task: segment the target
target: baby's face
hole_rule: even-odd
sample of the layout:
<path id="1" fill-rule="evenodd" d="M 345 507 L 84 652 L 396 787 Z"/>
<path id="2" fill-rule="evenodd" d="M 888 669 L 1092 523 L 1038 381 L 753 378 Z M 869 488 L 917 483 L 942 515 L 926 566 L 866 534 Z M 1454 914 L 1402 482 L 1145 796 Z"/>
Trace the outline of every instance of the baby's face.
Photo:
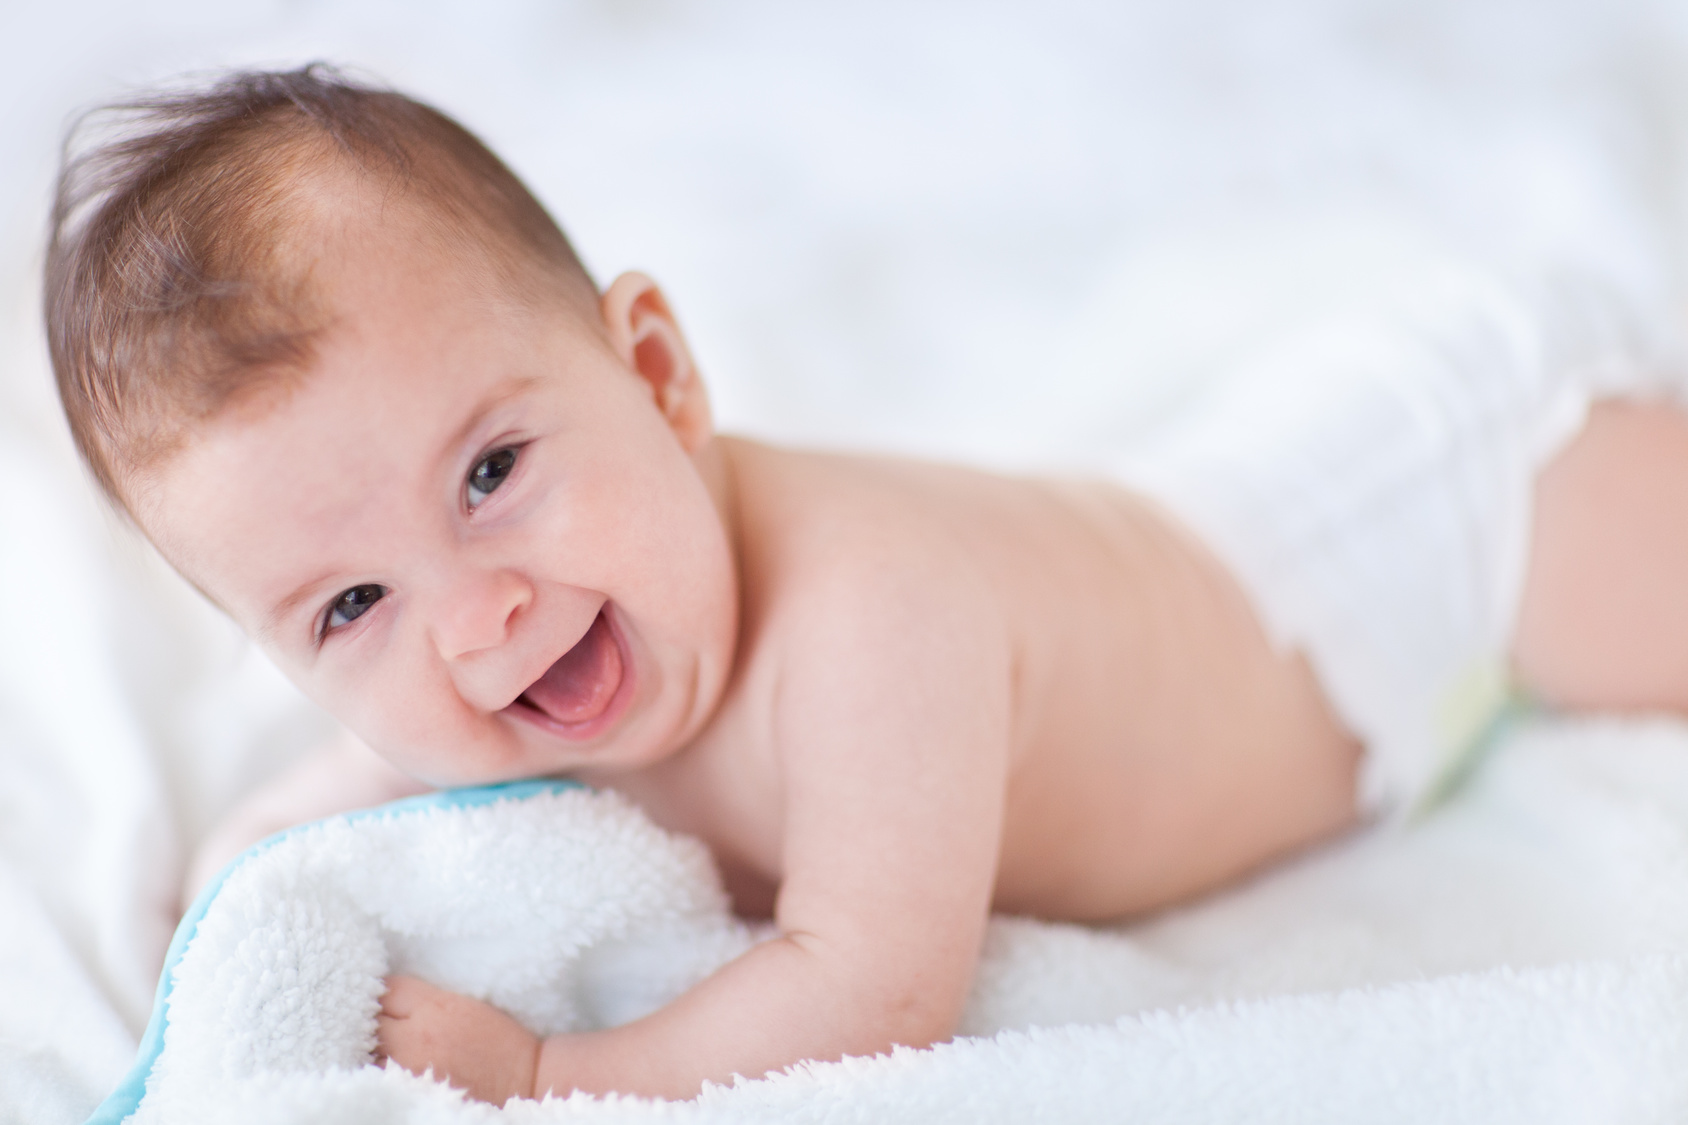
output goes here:
<path id="1" fill-rule="evenodd" d="M 538 309 L 523 307 L 435 256 L 352 241 L 313 273 L 334 313 L 312 369 L 296 384 L 208 423 L 137 490 L 140 519 L 168 557 L 230 612 L 300 686 L 400 768 L 435 784 L 479 783 L 569 770 L 610 772 L 651 763 L 696 734 L 718 701 L 731 664 L 737 619 L 736 566 L 712 480 L 710 438 L 674 424 L 628 340 L 588 324 L 559 297 Z"/>

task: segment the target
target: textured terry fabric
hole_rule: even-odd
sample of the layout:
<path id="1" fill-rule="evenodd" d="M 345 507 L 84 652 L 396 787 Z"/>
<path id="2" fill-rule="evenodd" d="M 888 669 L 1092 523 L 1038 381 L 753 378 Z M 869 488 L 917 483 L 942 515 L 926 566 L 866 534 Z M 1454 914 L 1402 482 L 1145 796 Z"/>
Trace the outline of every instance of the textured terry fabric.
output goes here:
<path id="1" fill-rule="evenodd" d="M 428 800 L 298 829 L 237 865 L 211 897 L 174 965 L 162 1044 L 134 1123 L 514 1122 L 1322 1122 L 1677 1122 L 1688 1112 L 1688 1070 L 1680 1066 L 1688 1020 L 1688 907 L 1655 889 L 1687 854 L 1688 764 L 1682 729 L 1603 726 L 1535 732 L 1503 752 L 1462 800 L 1414 833 L 1380 833 L 1213 905 L 1122 932 L 994 918 L 959 1040 L 927 1050 L 798 1066 L 778 1076 L 713 1088 L 686 1104 L 576 1096 L 491 1106 L 467 1101 L 444 1084 L 369 1063 L 383 973 L 403 970 L 502 1005 L 537 1030 L 585 1029 L 630 1021 L 676 995 L 761 936 L 733 921 L 701 845 L 660 831 L 612 794 L 523 790 L 470 807 Z M 1594 915 L 1625 930 L 1625 949 L 1579 962 L 1575 918 Z M 1572 903 L 1563 900 L 1579 862 L 1603 876 Z M 1419 884 L 1433 870 L 1435 891 L 1400 901 L 1380 888 Z M 1554 894 L 1530 893 L 1545 840 Z M 1622 795 L 1640 790 L 1654 801 L 1651 818 Z M 1619 856 L 1632 878 L 1612 877 Z"/>

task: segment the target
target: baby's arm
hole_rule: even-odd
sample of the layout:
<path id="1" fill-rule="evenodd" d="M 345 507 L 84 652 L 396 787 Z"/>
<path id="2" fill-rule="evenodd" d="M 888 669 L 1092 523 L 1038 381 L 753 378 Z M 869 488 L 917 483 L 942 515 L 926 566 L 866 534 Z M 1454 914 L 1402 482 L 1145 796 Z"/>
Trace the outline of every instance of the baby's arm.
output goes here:
<path id="1" fill-rule="evenodd" d="M 496 1010 L 408 981 L 395 981 L 382 1020 L 382 1050 L 412 1071 L 433 1068 L 486 1100 L 501 1102 L 509 1094 L 580 1089 L 690 1098 L 705 1080 L 726 1081 L 735 1073 L 754 1077 L 797 1061 L 883 1052 L 894 1044 L 923 1045 L 951 1034 L 973 974 L 993 891 L 1008 764 L 1009 646 L 951 574 L 947 594 L 907 584 L 840 597 L 785 632 L 801 646 L 782 671 L 774 719 L 785 795 L 784 872 L 775 914 L 782 934 L 731 962 L 669 1006 L 621 1028 L 534 1041 Z M 488 1061 L 484 1044 L 497 1040 L 518 1065 Z M 531 1088 L 521 1067 L 527 1057 L 534 1068 Z"/>
<path id="2" fill-rule="evenodd" d="M 275 778 L 255 790 L 228 812 L 197 847 L 184 883 L 183 908 L 229 861 L 263 837 L 297 824 L 427 791 L 429 787 L 399 772 L 348 732 L 342 731 Z"/>

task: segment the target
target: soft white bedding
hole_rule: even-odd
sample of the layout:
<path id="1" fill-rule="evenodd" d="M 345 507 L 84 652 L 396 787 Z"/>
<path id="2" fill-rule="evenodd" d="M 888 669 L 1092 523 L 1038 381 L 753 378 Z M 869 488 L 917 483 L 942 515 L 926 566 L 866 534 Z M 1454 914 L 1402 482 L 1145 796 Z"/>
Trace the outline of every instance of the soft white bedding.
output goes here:
<path id="1" fill-rule="evenodd" d="M 240 1121 L 283 1125 L 372 1119 L 471 1122 L 1018 1121 L 1251 1122 L 1666 1122 L 1688 1112 L 1688 952 L 1688 889 L 1660 891 L 1659 868 L 1609 887 L 1577 878 L 1609 864 L 1613 844 L 1628 850 L 1627 863 L 1684 859 L 1684 836 L 1625 806 L 1646 787 L 1688 776 L 1682 731 L 1590 724 L 1521 736 L 1453 808 L 1414 835 L 1336 849 L 1224 902 L 1184 913 L 1186 931 L 1089 929 L 996 918 L 958 1040 L 942 1048 L 812 1067 L 710 1090 L 685 1107 L 577 1097 L 487 1107 L 368 1060 L 385 972 L 409 972 L 501 1006 L 541 1033 L 613 1026 L 655 1009 L 759 938 L 731 917 L 704 848 L 658 831 L 620 798 L 545 782 L 436 794 L 296 830 L 250 855 L 194 907 L 171 950 L 168 1000 L 142 1048 L 143 1065 L 99 1116 L 100 1125 Z M 1588 928 L 1545 920 L 1542 911 L 1601 912 L 1618 938 L 1596 959 L 1575 959 Z M 1435 879 L 1412 920 L 1389 916 L 1403 891 L 1374 888 L 1405 867 Z M 1541 861 L 1574 849 L 1591 852 L 1552 890 L 1533 883 Z M 1221 958 L 1200 956 L 1201 931 L 1252 941 Z M 1505 852 L 1548 818 L 1555 822 L 1520 859 Z M 1667 790 L 1667 824 L 1688 807 Z"/>
<path id="2" fill-rule="evenodd" d="M 358 63 L 461 114 L 535 183 L 601 275 L 638 265 L 665 280 L 705 366 L 725 425 L 783 439 L 901 448 L 1004 464 L 1082 464 L 1262 339 L 1409 281 L 1426 239 L 1519 272 L 1568 261 L 1625 285 L 1640 308 L 1678 305 L 1688 237 L 1682 219 L 1688 23 L 1667 6 L 1642 3 L 1252 3 L 814 6 L 632 2 L 451 6 L 169 3 L 11 6 L 0 13 L 0 155 L 0 612 L 0 1121 L 79 1121 L 128 1065 L 169 931 L 183 856 L 219 810 L 322 732 L 323 720 L 92 504 L 57 425 L 36 320 L 37 245 L 58 128 L 71 107 L 183 68 L 328 56 Z M 1136 933 L 1153 959 L 1123 967 L 1118 1002 L 1148 1007 L 1680 947 L 1688 869 L 1688 740 L 1669 727 L 1549 731 L 1550 753 L 1513 748 L 1524 781 L 1401 840 L 1364 839 Z M 1307 875 L 1322 864 L 1352 865 L 1336 884 Z"/>

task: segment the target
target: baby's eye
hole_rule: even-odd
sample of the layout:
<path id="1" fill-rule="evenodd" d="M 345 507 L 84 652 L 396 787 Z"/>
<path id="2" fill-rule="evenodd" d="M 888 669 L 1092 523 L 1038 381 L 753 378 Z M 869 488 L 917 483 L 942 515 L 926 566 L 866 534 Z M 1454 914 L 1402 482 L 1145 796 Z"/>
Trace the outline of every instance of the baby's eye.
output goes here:
<path id="1" fill-rule="evenodd" d="M 348 624 L 363 614 L 387 593 L 387 588 L 374 584 L 365 584 L 345 590 L 331 603 L 323 620 L 323 633 Z"/>
<path id="2" fill-rule="evenodd" d="M 475 466 L 469 475 L 467 483 L 468 507 L 474 508 L 505 481 L 513 470 L 517 460 L 517 450 L 513 448 L 503 448 L 487 454 Z"/>

